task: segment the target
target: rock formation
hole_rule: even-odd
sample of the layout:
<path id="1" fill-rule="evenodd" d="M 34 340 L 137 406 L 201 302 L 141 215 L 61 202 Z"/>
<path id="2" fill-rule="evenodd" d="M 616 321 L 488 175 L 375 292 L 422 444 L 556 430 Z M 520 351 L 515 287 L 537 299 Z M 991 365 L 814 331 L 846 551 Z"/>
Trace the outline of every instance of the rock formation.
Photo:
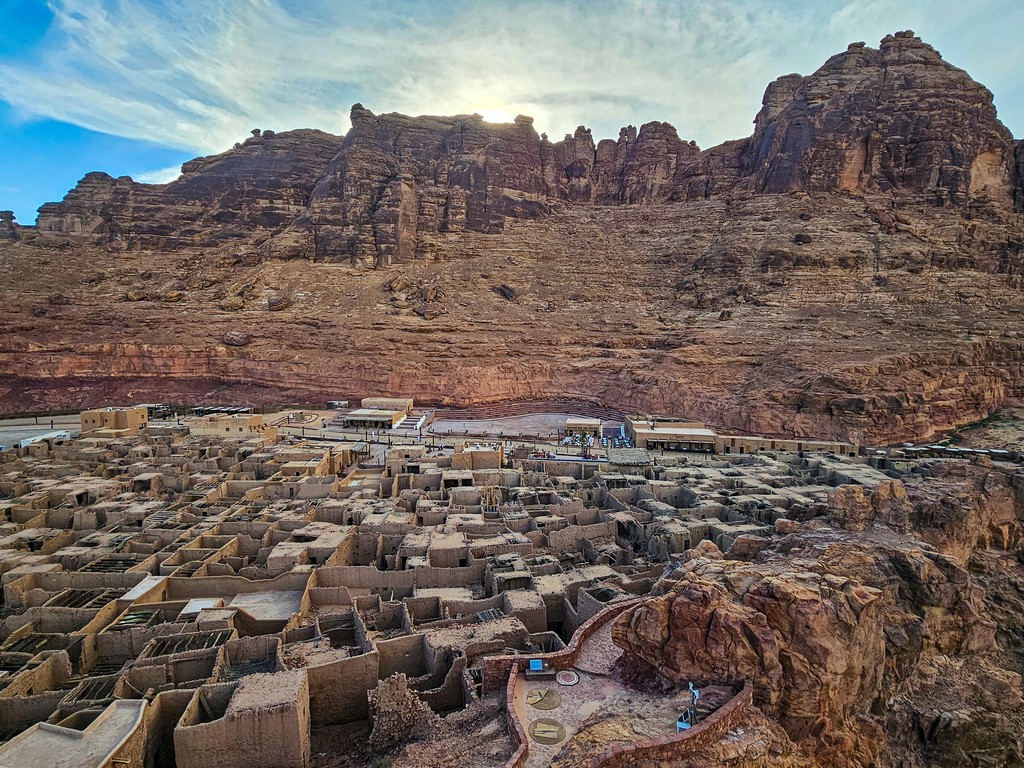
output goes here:
<path id="1" fill-rule="evenodd" d="M 1016 167 L 1016 186 L 1015 193 L 1016 207 L 1019 212 L 1024 212 L 1024 140 L 1018 143 L 1015 151 Z"/>
<path id="2" fill-rule="evenodd" d="M 0 266 L 8 291 L 0 324 L 1 400 L 10 408 L 73 407 L 117 395 L 194 400 L 213 390 L 250 401 L 311 401 L 384 392 L 451 404 L 573 395 L 628 409 L 682 413 L 724 427 L 770 434 L 832 436 L 864 442 L 925 438 L 980 418 L 1024 396 L 1024 343 L 1018 321 L 1024 306 L 1024 231 L 1018 210 L 1024 210 L 1024 152 L 996 118 L 989 92 L 908 31 L 884 38 L 878 51 L 856 43 L 807 77 L 788 75 L 769 85 L 751 137 L 701 151 L 667 123 L 652 122 L 597 142 L 583 125 L 555 144 L 537 133 L 529 116 L 501 126 L 472 115 L 415 118 L 352 107 L 352 128 L 343 138 L 317 131 L 259 132 L 223 154 L 186 163 L 178 180 L 157 186 L 91 173 L 62 201 L 42 206 L 37 227 L 0 226 Z M 42 313 L 34 311 L 59 291 L 69 303 Z M 221 345 L 228 333 L 244 331 L 253 341 L 244 345 Z M 398 271 L 417 291 L 390 289 Z"/>
<path id="3" fill-rule="evenodd" d="M 764 192 L 862 190 L 884 192 L 896 190 L 926 194 L 939 204 L 967 205 L 974 197 L 985 196 L 1003 203 L 1010 188 L 1013 148 L 1012 137 L 996 118 L 991 94 L 964 72 L 944 63 L 938 52 L 908 31 L 884 38 L 878 51 L 856 42 L 809 77 L 791 75 L 775 80 L 767 90 L 743 164 L 754 189 Z M 928 105 L 928 119 L 922 119 L 922 105 Z"/>
<path id="4" fill-rule="evenodd" d="M 18 239 L 18 235 L 17 228 L 14 222 L 14 215 L 12 211 L 0 211 L 0 240 L 7 240 L 12 241 Z"/>
<path id="5" fill-rule="evenodd" d="M 304 211 L 317 178 L 338 148 L 341 138 L 315 130 L 300 130 L 254 135 L 227 152 L 215 156 L 199 158 L 183 164 L 180 178 L 166 185 L 137 184 L 129 177 L 114 178 L 102 172 L 88 173 L 61 203 L 48 203 L 40 208 L 37 226 L 40 234 L 56 236 L 47 240 L 81 241 L 131 249 L 139 248 L 174 250 L 190 247 L 212 247 L 235 238 L 259 241 L 262 232 L 278 230 Z"/>
<path id="6" fill-rule="evenodd" d="M 1021 475 L 987 465 L 937 464 L 937 483 L 885 485 L 866 498 L 851 485 L 833 492 L 824 511 L 835 519 L 815 518 L 761 551 L 753 562 L 725 558 L 707 547 L 687 553 L 666 572 L 656 588 L 662 595 L 622 614 L 613 630 L 615 642 L 677 683 L 692 680 L 711 682 L 754 681 L 757 709 L 783 728 L 791 741 L 812 758 L 802 764 L 820 766 L 1022 764 L 1024 712 L 1021 685 L 1020 617 L 1011 614 L 1020 603 L 1022 568 L 1015 556 L 1024 517 L 1024 484 Z M 864 510 L 850 526 L 853 508 Z M 834 524 L 845 524 L 848 533 L 840 534 Z"/>

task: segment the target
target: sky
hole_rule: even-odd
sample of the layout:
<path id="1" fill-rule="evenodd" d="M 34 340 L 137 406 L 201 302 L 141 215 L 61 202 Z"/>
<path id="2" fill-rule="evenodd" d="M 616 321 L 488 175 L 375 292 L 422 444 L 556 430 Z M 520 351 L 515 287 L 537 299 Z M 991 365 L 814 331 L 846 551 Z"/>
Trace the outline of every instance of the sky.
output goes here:
<path id="1" fill-rule="evenodd" d="M 993 92 L 999 116 L 1015 136 L 1024 137 L 1024 8 L 1022 0 L 55 0 L 0 0 L 0 209 L 13 209 L 20 224 L 32 224 L 39 204 L 61 199 L 85 173 L 96 169 L 150 183 L 173 180 L 183 162 L 195 156 L 223 152 L 253 129 L 317 128 L 341 135 L 349 128 L 348 110 L 355 101 L 378 113 L 435 114 L 481 113 L 488 120 L 509 121 L 519 113 L 534 116 L 536 129 L 557 140 L 583 123 L 599 138 L 615 138 L 623 125 L 664 119 L 703 148 L 749 135 L 767 83 L 792 71 L 807 75 L 852 41 L 864 41 L 874 48 L 885 34 L 910 28 Z"/>

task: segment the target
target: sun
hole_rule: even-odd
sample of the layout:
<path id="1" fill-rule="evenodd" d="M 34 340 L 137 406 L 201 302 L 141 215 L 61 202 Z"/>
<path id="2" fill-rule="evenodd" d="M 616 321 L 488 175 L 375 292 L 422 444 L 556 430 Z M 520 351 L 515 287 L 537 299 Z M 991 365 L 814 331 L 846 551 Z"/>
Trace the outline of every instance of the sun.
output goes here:
<path id="1" fill-rule="evenodd" d="M 485 121 L 495 123 L 512 123 L 516 115 L 506 109 L 498 107 L 494 108 L 479 110 L 478 111 Z"/>

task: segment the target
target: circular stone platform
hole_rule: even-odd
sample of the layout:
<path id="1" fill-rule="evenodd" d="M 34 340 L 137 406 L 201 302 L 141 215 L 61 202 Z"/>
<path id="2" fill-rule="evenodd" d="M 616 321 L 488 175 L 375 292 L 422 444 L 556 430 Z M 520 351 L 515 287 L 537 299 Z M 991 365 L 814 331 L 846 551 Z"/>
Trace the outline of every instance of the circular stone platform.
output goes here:
<path id="1" fill-rule="evenodd" d="M 541 718 L 532 722 L 528 729 L 529 734 L 532 739 L 540 744 L 549 745 L 557 744 L 566 738 L 566 728 L 556 720 L 548 718 Z"/>
<path id="2" fill-rule="evenodd" d="M 561 702 L 561 698 L 559 694 L 556 690 L 544 688 L 545 689 L 535 689 L 529 692 L 526 699 L 527 703 L 533 707 L 540 710 L 551 710 L 560 706 Z"/>
<path id="3" fill-rule="evenodd" d="M 556 678 L 557 683 L 564 686 L 572 686 L 578 684 L 580 681 L 580 677 L 578 673 L 572 670 L 564 670 L 557 673 Z"/>

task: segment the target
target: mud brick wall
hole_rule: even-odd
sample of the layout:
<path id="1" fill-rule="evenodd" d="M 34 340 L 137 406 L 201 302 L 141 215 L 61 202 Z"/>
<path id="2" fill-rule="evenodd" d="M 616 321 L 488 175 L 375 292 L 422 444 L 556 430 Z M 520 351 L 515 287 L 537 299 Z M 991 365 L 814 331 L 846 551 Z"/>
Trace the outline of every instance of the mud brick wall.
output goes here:
<path id="1" fill-rule="evenodd" d="M 487 657 L 483 661 L 483 690 L 485 694 L 498 689 L 507 682 L 511 669 L 525 669 L 530 658 L 542 658 L 554 669 L 565 669 L 573 666 L 579 651 L 580 645 L 598 629 L 626 609 L 638 603 L 642 597 L 613 604 L 579 627 L 568 646 L 562 650 L 548 654 Z"/>
<path id="2" fill-rule="evenodd" d="M 632 743 L 623 743 L 612 745 L 591 761 L 590 768 L 642 768 L 665 765 L 719 741 L 742 720 L 752 703 L 753 693 L 752 683 L 747 681 L 739 693 L 723 706 L 688 731 L 658 738 Z"/>

